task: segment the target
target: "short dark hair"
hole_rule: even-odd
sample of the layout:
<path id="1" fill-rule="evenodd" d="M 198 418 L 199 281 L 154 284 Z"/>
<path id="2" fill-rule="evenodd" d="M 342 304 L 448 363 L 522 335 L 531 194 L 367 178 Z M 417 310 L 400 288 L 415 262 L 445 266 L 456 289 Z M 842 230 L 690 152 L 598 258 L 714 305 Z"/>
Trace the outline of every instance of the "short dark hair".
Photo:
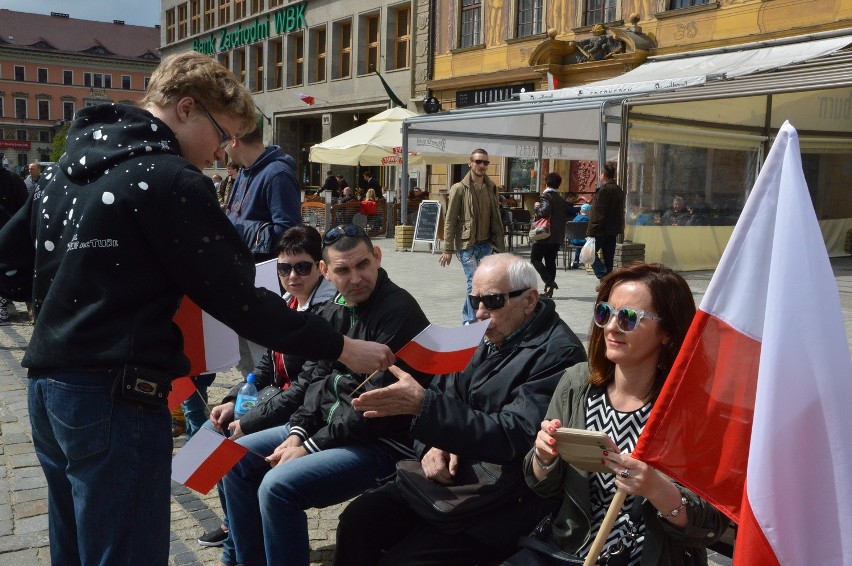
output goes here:
<path id="1" fill-rule="evenodd" d="M 555 188 L 553 189 L 558 189 L 562 181 L 562 176 L 555 172 L 551 172 L 546 175 L 545 179 L 545 183 L 546 187 Z"/>
<path id="2" fill-rule="evenodd" d="M 302 253 L 306 253 L 311 256 L 314 261 L 319 261 L 322 257 L 321 252 L 322 242 L 322 238 L 320 234 L 315 228 L 305 225 L 298 225 L 290 228 L 283 233 L 277 244 L 275 249 L 276 255 L 286 254 L 291 255 L 297 255 Z"/>
<path id="3" fill-rule="evenodd" d="M 487 151 L 481 148 L 477 148 L 472 151 L 470 155 L 470 160 L 473 160 L 473 156 L 478 153 L 484 154 L 485 156 L 489 155 Z"/>
<path id="4" fill-rule="evenodd" d="M 322 254 L 322 259 L 326 261 L 328 260 L 327 250 L 330 249 L 341 252 L 345 252 L 354 249 L 362 242 L 366 245 L 370 254 L 374 254 L 374 247 L 371 238 L 362 228 L 358 227 L 359 234 L 353 235 L 342 234 L 337 240 L 329 244 L 325 244 L 325 236 L 323 237 Z M 353 224 L 348 226 L 357 226 Z"/>
<path id="5" fill-rule="evenodd" d="M 371 170 L 368 169 L 362 172 L 362 176 L 367 176 L 371 177 L 373 176 Z"/>
<path id="6" fill-rule="evenodd" d="M 643 283 L 651 294 L 654 312 L 663 320 L 659 324 L 662 330 L 669 335 L 670 341 L 660 352 L 654 385 L 649 393 L 652 401 L 656 399 L 682 345 L 696 311 L 694 299 L 688 284 L 680 275 L 664 264 L 635 262 L 627 266 L 615 270 L 603 278 L 599 286 L 596 302 L 604 302 L 608 300 L 613 288 L 618 284 L 629 281 Z M 592 323 L 589 335 L 589 366 L 591 370 L 589 381 L 593 386 L 605 386 L 614 379 L 615 364 L 606 357 L 606 350 L 604 330 Z"/>
<path id="7" fill-rule="evenodd" d="M 333 172 L 329 170 L 329 171 L 326 172 L 327 176 L 333 175 Z"/>
<path id="8" fill-rule="evenodd" d="M 609 163 L 605 163 L 602 168 L 603 173 L 606 179 L 614 179 L 616 175 L 616 170 L 615 166 Z"/>

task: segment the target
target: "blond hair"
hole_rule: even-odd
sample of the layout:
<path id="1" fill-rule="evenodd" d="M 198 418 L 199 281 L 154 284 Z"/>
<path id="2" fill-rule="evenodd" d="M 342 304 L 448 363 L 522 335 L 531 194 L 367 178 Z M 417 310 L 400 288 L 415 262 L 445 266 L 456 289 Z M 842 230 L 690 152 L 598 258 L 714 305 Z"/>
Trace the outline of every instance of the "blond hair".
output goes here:
<path id="1" fill-rule="evenodd" d="M 164 108 L 187 96 L 192 98 L 210 112 L 229 114 L 243 120 L 239 134 L 254 128 L 255 105 L 249 90 L 237 80 L 233 73 L 211 57 L 194 51 L 170 56 L 164 59 L 152 74 L 146 93 L 139 103 L 140 107 L 154 107 Z"/>

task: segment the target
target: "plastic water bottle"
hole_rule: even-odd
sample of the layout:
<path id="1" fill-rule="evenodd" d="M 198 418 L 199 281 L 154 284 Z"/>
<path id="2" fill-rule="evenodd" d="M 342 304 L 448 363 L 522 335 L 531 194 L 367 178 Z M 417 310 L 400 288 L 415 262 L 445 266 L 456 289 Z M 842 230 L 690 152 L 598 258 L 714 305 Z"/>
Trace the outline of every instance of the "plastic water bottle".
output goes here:
<path id="1" fill-rule="evenodd" d="M 255 384 L 256 380 L 256 376 L 251 372 L 246 378 L 246 384 L 241 387 L 237 396 L 234 409 L 234 420 L 238 420 L 252 408 L 256 405 L 257 401 L 258 392 Z"/>

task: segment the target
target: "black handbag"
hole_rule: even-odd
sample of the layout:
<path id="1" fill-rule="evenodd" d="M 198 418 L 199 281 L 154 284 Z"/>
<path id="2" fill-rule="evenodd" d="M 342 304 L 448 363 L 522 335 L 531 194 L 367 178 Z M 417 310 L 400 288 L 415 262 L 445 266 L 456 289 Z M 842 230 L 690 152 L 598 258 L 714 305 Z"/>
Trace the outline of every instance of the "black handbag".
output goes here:
<path id="1" fill-rule="evenodd" d="M 451 534 L 460 532 L 474 525 L 478 519 L 516 500 L 523 495 L 525 489 L 521 469 L 517 462 L 504 465 L 475 461 L 470 462 L 460 461 L 453 483 L 448 486 L 426 478 L 419 460 L 407 459 L 397 462 L 396 484 L 402 496 L 417 514 L 445 533 Z"/>

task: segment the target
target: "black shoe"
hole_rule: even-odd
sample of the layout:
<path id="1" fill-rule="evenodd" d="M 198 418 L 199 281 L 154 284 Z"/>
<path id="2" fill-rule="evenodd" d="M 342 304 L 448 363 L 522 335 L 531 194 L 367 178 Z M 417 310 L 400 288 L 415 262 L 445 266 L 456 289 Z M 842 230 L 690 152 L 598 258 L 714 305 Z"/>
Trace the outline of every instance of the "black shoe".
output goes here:
<path id="1" fill-rule="evenodd" d="M 228 532 L 221 526 L 220 526 L 204 534 L 198 538 L 198 542 L 201 546 L 208 547 L 215 547 L 222 546 L 228 535 Z"/>
<path id="2" fill-rule="evenodd" d="M 571 267 L 573 269 L 579 269 L 580 267 L 579 262 L 574 262 Z"/>

